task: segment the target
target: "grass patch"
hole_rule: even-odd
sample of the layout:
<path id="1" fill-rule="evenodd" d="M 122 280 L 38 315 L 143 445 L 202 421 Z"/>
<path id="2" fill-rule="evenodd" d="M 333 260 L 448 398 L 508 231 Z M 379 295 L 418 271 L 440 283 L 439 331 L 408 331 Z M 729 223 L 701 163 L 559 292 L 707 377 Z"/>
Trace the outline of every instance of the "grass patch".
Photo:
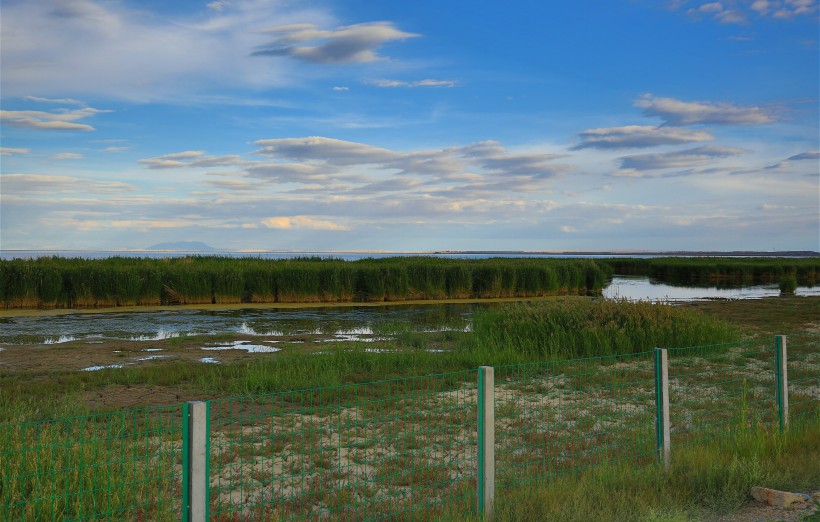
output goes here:
<path id="1" fill-rule="evenodd" d="M 694 310 L 668 305 L 638 302 L 581 299 L 565 299 L 514 304 L 478 312 L 474 315 L 473 335 L 469 340 L 474 348 L 490 352 L 522 353 L 542 360 L 600 356 L 641 352 L 657 347 L 677 347 L 724 343 L 740 340 L 740 331 L 736 327 Z"/>
<path id="2" fill-rule="evenodd" d="M 496 491 L 495 521 L 544 520 L 559 520 L 568 522 L 609 521 L 690 521 L 701 520 L 738 510 L 750 501 L 749 489 L 756 485 L 792 491 L 809 491 L 818 487 L 818 472 L 817 463 L 820 459 L 820 421 L 813 419 L 782 433 L 757 430 L 744 432 L 734 438 L 717 440 L 702 444 L 695 448 L 674 448 L 671 472 L 666 473 L 656 465 L 605 465 L 584 473 L 560 476 L 548 481 Z M 462 513 L 450 515 L 449 520 L 482 520 Z"/>

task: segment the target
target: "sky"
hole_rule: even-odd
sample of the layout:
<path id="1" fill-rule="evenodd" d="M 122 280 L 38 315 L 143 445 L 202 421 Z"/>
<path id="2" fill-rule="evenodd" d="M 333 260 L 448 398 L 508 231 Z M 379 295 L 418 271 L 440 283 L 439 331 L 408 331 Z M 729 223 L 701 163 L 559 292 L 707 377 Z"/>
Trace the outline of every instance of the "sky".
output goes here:
<path id="1" fill-rule="evenodd" d="M 817 0 L 601 0 L 481 2 L 461 0 L 302 1 L 298 0 L 4 0 L 0 9 L 0 249 L 141 250 L 162 242 L 197 241 L 231 251 L 640 250 L 820 250 L 820 125 L 818 121 L 820 8 Z"/>

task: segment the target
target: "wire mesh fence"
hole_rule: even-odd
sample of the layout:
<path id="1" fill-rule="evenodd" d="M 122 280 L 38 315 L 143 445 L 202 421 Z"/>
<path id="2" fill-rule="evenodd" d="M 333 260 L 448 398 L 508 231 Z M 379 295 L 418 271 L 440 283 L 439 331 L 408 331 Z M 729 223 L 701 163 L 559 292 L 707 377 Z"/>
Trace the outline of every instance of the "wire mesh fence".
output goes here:
<path id="1" fill-rule="evenodd" d="M 431 519 L 446 513 L 465 514 L 475 509 L 482 469 L 480 426 L 479 378 L 475 369 L 427 376 L 209 401 L 205 410 L 204 490 L 203 512 L 212 520 L 340 520 Z M 185 520 L 191 501 L 192 428 L 189 404 L 51 420 L 0 425 L 0 520 Z M 491 375 L 493 427 L 494 477 L 499 489 L 539 481 L 617 461 L 652 462 L 659 454 L 659 350 L 635 354 L 495 367 Z M 787 403 L 791 422 L 820 421 L 820 334 L 790 335 L 787 343 L 788 397 L 778 397 L 778 344 L 770 339 L 719 345 L 667 349 L 670 446 L 691 445 L 744 430 L 777 427 Z"/>
<path id="2" fill-rule="evenodd" d="M 406 516 L 414 511 L 436 512 L 446 505 L 474 499 L 476 464 L 475 426 L 476 420 L 476 387 L 474 370 L 340 387 L 279 393 L 262 396 L 211 401 L 211 514 L 216 517 L 291 520 L 330 518 L 337 520 L 374 520 L 387 517 Z"/>
<path id="3" fill-rule="evenodd" d="M 179 520 L 181 511 L 179 501 L 182 470 L 182 405 L 165 407 L 122 411 L 117 413 L 82 416 L 44 421 L 0 425 L 0 520 L 80 520 L 99 519 L 122 520 Z"/>
<path id="4" fill-rule="evenodd" d="M 820 334 L 799 334 L 787 336 L 787 342 L 788 396 L 789 415 L 792 422 L 800 422 L 808 420 L 820 420 Z"/>
<path id="5" fill-rule="evenodd" d="M 771 339 L 716 345 L 668 349 L 669 358 L 670 416 L 672 442 L 674 446 L 695 444 L 759 426 L 769 428 L 779 420 L 775 390 L 774 344 Z"/>
<path id="6" fill-rule="evenodd" d="M 651 460 L 655 453 L 654 420 L 654 377 L 651 351 L 631 355 L 604 357 L 545 363 L 496 367 L 496 467 L 500 487 L 547 479 L 564 473 L 577 472 L 607 462 L 635 459 Z"/>

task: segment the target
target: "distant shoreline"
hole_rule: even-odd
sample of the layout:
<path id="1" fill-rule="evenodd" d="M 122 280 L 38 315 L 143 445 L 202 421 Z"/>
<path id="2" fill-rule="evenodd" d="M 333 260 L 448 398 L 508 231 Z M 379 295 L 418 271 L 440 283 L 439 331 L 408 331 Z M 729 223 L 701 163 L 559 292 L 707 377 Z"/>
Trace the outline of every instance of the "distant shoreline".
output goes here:
<path id="1" fill-rule="evenodd" d="M 45 249 L 0 249 L 0 254 L 31 253 L 41 253 L 47 255 L 56 255 L 61 253 L 82 254 L 151 254 L 230 255 L 263 255 L 267 254 L 295 256 L 331 255 L 426 256 L 457 256 L 461 255 L 502 256 L 570 256 L 574 257 L 595 256 L 705 257 L 820 257 L 820 251 L 803 250 L 769 251 L 736 250 L 732 251 L 694 251 L 678 250 L 674 251 L 654 250 L 543 250 L 539 251 L 517 250 L 462 250 L 406 251 L 361 250 L 340 250 L 330 251 L 308 250 L 304 251 L 286 250 L 223 250 L 219 249 L 207 250 L 99 250 Z"/>

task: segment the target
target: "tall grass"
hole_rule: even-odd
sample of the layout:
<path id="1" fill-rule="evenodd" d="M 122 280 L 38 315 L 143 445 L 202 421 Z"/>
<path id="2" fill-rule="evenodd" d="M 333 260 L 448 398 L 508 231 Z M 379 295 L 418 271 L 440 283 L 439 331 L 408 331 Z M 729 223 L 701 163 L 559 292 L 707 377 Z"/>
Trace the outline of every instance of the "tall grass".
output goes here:
<path id="1" fill-rule="evenodd" d="M 484 350 L 507 352 L 523 352 L 542 359 L 585 357 L 632 353 L 659 347 L 676 347 L 715 344 L 739 340 L 741 334 L 737 328 L 694 310 L 668 305 L 642 302 L 578 299 L 519 303 L 477 312 L 473 319 L 473 336 L 470 341 L 474 347 Z"/>
<path id="2" fill-rule="evenodd" d="M 334 259 L 304 258 L 281 260 L 196 256 L 164 259 L 114 257 L 96 260 L 50 257 L 27 260 L 0 260 L 0 298 L 5 308 L 83 308 L 146 305 L 202 304 L 256 302 L 306 303 L 310 302 L 393 301 L 420 299 L 530 297 L 560 294 L 586 294 L 599 292 L 611 275 L 607 266 L 588 260 L 532 259 L 499 258 L 475 260 L 464 260 L 422 257 L 389 258 L 346 261 Z"/>
<path id="3" fill-rule="evenodd" d="M 646 275 L 667 283 L 678 284 L 732 283 L 737 284 L 776 283 L 784 276 L 793 276 L 799 284 L 813 286 L 820 281 L 820 257 L 806 258 L 725 258 L 703 257 L 666 257 L 645 259 L 633 258 L 616 258 L 601 260 L 601 263 L 608 265 L 614 273 L 625 275 Z"/>

